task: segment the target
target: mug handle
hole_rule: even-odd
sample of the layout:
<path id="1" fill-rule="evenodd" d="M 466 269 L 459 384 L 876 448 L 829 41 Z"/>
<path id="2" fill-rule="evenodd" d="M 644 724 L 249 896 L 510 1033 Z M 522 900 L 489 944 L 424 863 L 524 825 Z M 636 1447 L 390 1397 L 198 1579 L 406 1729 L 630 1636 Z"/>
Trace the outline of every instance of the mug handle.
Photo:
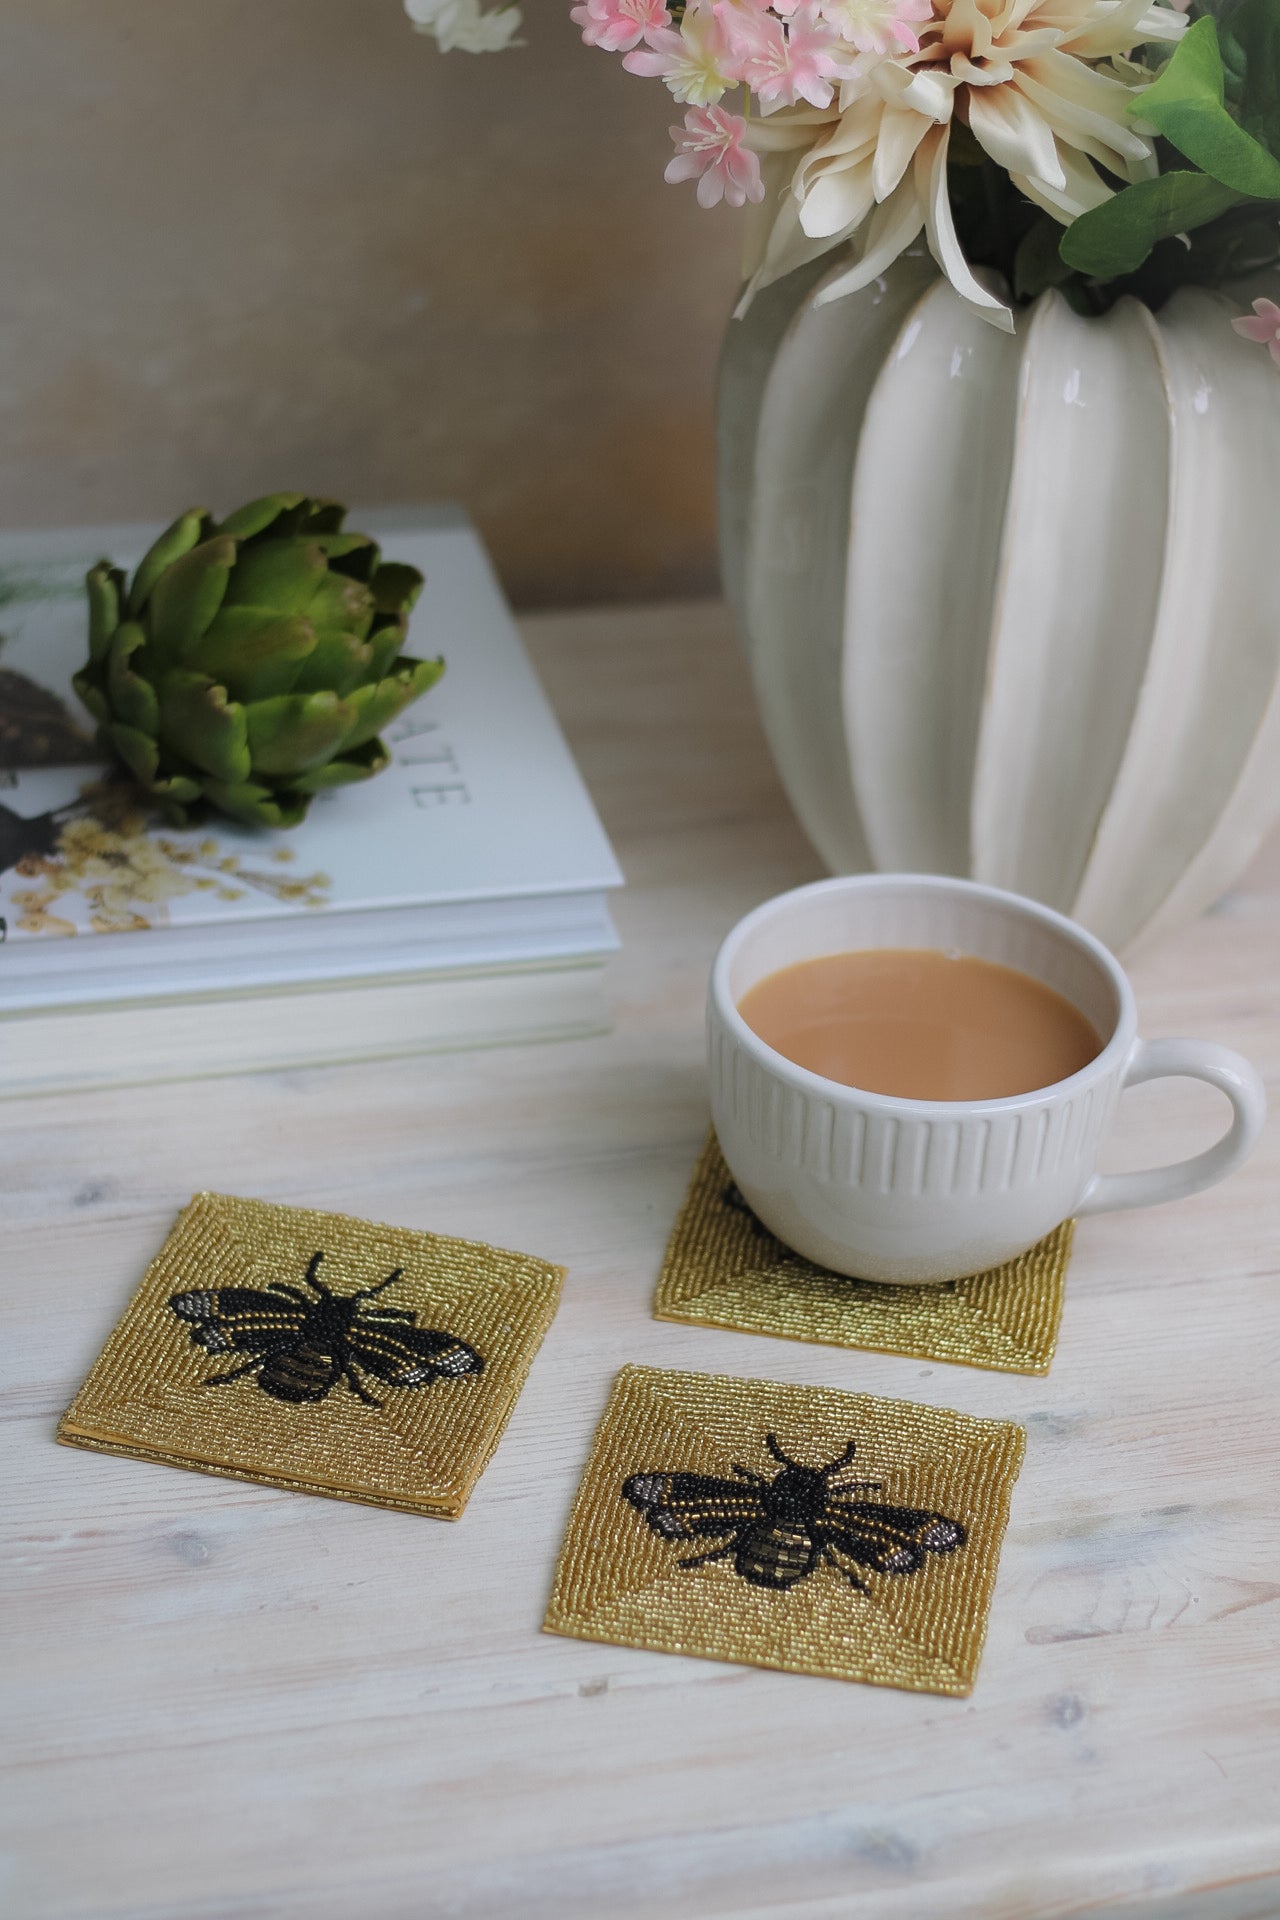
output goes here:
<path id="1" fill-rule="evenodd" d="M 1177 1039 L 1165 1039 L 1137 1044 L 1123 1081 L 1124 1088 L 1171 1076 L 1200 1079 L 1222 1091 L 1230 1101 L 1235 1114 L 1229 1131 L 1215 1146 L 1191 1158 L 1165 1167 L 1114 1176 L 1095 1176 L 1077 1212 L 1082 1217 L 1116 1210 L 1146 1207 L 1186 1197 L 1212 1186 L 1232 1173 L 1248 1157 L 1262 1129 L 1267 1109 L 1265 1089 L 1257 1071 L 1240 1055 L 1215 1043 Z"/>

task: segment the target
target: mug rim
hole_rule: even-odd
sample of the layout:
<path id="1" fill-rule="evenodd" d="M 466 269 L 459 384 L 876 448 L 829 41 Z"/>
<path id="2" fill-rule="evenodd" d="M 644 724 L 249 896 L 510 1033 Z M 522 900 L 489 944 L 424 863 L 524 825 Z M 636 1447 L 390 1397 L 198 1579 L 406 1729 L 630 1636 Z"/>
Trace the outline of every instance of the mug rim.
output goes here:
<path id="1" fill-rule="evenodd" d="M 722 941 L 712 965 L 708 1000 L 733 1037 L 765 1069 L 807 1093 L 830 1099 L 834 1096 L 901 1112 L 904 1117 L 956 1118 L 960 1114 L 995 1115 L 1075 1092 L 1128 1062 L 1137 1038 L 1137 1010 L 1132 988 L 1118 960 L 1098 938 L 1069 917 L 1024 895 L 964 878 L 940 875 L 897 872 L 837 876 L 806 884 L 769 898 L 740 919 Z M 1110 982 L 1119 1008 L 1112 1035 L 1096 1056 L 1074 1074 L 1027 1092 L 982 1100 L 937 1101 L 879 1093 L 827 1078 L 799 1065 L 767 1044 L 744 1020 L 728 987 L 728 971 L 742 943 L 758 928 L 805 900 L 824 894 L 886 890 L 945 891 L 1013 908 L 1038 922 L 1091 959 Z"/>

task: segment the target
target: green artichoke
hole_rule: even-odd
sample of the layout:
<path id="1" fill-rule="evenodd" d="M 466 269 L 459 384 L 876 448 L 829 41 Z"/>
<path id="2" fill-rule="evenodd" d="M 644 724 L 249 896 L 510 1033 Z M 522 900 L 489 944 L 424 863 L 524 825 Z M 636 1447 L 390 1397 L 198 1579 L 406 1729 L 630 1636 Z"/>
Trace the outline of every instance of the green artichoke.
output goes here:
<path id="1" fill-rule="evenodd" d="M 400 657 L 409 615 L 424 581 L 410 565 L 382 562 L 377 544 L 365 535 L 341 531 L 346 509 L 334 502 L 283 493 L 249 503 L 218 525 L 203 509 L 185 513 L 153 544 L 128 585 L 124 572 L 103 561 L 89 572 L 90 658 L 73 683 L 99 727 L 100 738 L 176 824 L 209 807 L 251 826 L 291 827 L 302 821 L 316 792 L 372 777 L 390 761 L 378 732 L 439 679 L 445 663 Z"/>

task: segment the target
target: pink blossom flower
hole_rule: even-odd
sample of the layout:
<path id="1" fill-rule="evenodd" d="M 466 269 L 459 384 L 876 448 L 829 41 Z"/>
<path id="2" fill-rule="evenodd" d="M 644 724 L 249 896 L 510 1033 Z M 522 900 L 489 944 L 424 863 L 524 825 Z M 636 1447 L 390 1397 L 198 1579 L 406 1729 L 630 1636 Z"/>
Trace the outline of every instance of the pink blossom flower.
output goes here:
<path id="1" fill-rule="evenodd" d="M 702 0 L 703 5 L 710 4 L 710 10 L 720 18 L 722 26 L 744 22 L 751 23 L 780 10 L 772 5 L 772 0 Z"/>
<path id="2" fill-rule="evenodd" d="M 830 106 L 833 98 L 832 80 L 850 77 L 854 69 L 834 30 L 821 21 L 812 0 L 798 6 L 788 29 L 770 13 L 754 14 L 729 0 L 720 0 L 714 10 L 723 30 L 729 55 L 727 65 L 734 78 L 748 84 L 766 109 L 803 100 L 820 109 Z"/>
<path id="3" fill-rule="evenodd" d="M 702 207 L 713 207 L 723 198 L 731 207 L 741 207 L 746 201 L 759 202 L 764 198 L 764 186 L 758 157 L 745 146 L 746 120 L 713 105 L 708 107 L 691 107 L 682 126 L 669 129 L 677 150 L 664 175 L 669 184 L 697 178 L 697 198 Z"/>
<path id="4" fill-rule="evenodd" d="M 1253 303 L 1254 315 L 1237 318 L 1232 321 L 1233 329 L 1244 338 L 1267 346 L 1275 363 L 1280 367 L 1280 306 L 1268 298 L 1258 298 Z"/>
<path id="5" fill-rule="evenodd" d="M 818 10 L 837 33 L 864 55 L 886 56 L 895 49 L 918 53 L 921 44 L 910 23 L 922 23 L 934 17 L 932 0 L 817 0 Z"/>
<path id="6" fill-rule="evenodd" d="M 665 0 L 585 0 L 585 4 L 573 7 L 571 17 L 582 29 L 584 43 L 611 52 L 628 52 L 653 35 L 670 28 L 670 19 Z"/>
<path id="7" fill-rule="evenodd" d="M 701 107 L 717 102 L 735 82 L 727 70 L 728 50 L 722 28 L 710 9 L 690 8 L 685 15 L 679 32 L 668 29 L 648 34 L 648 47 L 628 53 L 622 63 L 627 70 L 644 77 L 661 77 L 678 101 Z"/>

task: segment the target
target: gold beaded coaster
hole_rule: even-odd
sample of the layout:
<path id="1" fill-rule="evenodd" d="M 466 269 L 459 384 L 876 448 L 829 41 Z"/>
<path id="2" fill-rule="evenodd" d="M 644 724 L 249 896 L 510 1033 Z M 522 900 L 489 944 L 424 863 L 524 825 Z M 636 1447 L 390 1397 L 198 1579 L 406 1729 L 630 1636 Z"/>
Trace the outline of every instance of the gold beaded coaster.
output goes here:
<path id="1" fill-rule="evenodd" d="M 665 1254 L 653 1310 L 659 1319 L 1026 1374 L 1047 1375 L 1056 1349 L 1075 1223 L 1067 1221 L 1026 1254 L 998 1269 L 941 1285 L 897 1286 L 847 1279 L 792 1252 L 761 1224 L 738 1192 L 713 1132 L 703 1151 Z"/>
<path id="2" fill-rule="evenodd" d="M 578 1492 L 543 1627 L 566 1636 L 933 1693 L 967 1695 L 975 1682 L 1014 1480 L 1021 1468 L 1026 1436 L 1014 1425 L 899 1401 L 800 1386 L 629 1366 L 619 1373 Z"/>
<path id="3" fill-rule="evenodd" d="M 474 1243 L 362 1222 L 350 1217 L 204 1193 L 190 1201 L 57 1430 L 60 1442 L 284 1488 L 448 1518 L 459 1516 L 500 1439 L 559 1300 L 564 1270 L 536 1259 Z"/>

